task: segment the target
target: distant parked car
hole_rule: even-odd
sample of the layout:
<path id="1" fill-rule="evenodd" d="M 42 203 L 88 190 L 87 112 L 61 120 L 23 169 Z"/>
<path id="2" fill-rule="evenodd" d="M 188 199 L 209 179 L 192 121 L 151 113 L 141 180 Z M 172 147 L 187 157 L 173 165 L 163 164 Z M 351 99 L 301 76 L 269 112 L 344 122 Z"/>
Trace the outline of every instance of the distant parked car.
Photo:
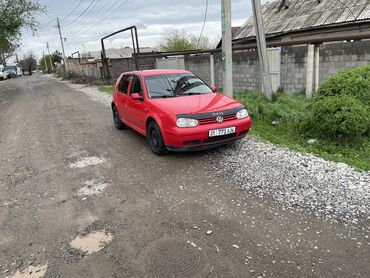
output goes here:
<path id="1" fill-rule="evenodd" d="M 17 73 L 17 66 L 5 66 L 4 68 L 5 70 L 8 74 L 8 78 L 16 78 L 18 76 Z"/>
<path id="2" fill-rule="evenodd" d="M 6 80 L 8 78 L 8 74 L 5 70 L 3 66 L 0 66 L 0 80 Z"/>
<path id="3" fill-rule="evenodd" d="M 251 120 L 245 107 L 237 101 L 218 93 L 216 88 L 210 87 L 200 79 L 189 71 L 177 70 L 149 70 L 147 71 L 137 71 L 121 74 L 115 85 L 112 107 L 114 124 L 117 129 L 122 129 L 127 126 L 146 136 L 152 151 L 157 155 L 161 155 L 171 151 L 186 151 L 206 149 L 215 147 L 229 143 L 245 137 L 251 126 Z"/>

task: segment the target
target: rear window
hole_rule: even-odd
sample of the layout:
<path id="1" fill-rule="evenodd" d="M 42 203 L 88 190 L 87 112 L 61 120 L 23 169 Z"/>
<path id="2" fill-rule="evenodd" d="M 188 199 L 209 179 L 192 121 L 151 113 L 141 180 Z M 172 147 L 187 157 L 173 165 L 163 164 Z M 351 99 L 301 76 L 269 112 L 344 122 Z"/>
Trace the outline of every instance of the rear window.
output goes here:
<path id="1" fill-rule="evenodd" d="M 17 67 L 15 66 L 5 66 L 4 69 L 8 71 L 11 70 L 16 72 L 17 71 Z"/>

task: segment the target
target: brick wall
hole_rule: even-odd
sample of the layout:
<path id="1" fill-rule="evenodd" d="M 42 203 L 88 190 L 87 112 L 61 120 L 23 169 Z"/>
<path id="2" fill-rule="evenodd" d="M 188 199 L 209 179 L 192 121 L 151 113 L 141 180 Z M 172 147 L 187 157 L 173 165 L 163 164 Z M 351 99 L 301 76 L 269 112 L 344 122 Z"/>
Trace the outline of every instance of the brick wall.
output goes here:
<path id="1" fill-rule="evenodd" d="M 357 42 L 345 42 L 325 44 L 320 46 L 320 64 L 319 79 L 321 83 L 329 78 L 338 71 L 344 68 L 367 64 L 370 64 L 370 41 L 359 41 Z M 290 46 L 281 48 L 281 64 L 280 85 L 287 93 L 292 94 L 301 91 L 305 89 L 306 75 L 307 46 Z M 257 51 L 241 51 L 233 53 L 233 72 L 234 90 L 261 90 L 262 86 Z M 210 83 L 210 68 L 209 55 L 185 56 L 185 63 L 186 69 L 192 71 L 206 81 Z M 220 88 L 222 87 L 221 53 L 215 53 L 215 85 Z"/>

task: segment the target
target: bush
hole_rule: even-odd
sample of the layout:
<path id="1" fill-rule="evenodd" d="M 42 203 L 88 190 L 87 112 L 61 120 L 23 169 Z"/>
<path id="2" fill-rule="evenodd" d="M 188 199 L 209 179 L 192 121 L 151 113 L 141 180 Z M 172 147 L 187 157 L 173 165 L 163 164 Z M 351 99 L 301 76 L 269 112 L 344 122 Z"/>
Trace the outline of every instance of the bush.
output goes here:
<path id="1" fill-rule="evenodd" d="M 344 95 L 351 96 L 361 101 L 370 107 L 370 66 L 362 66 L 358 67 L 345 69 L 339 72 L 332 77 L 323 84 L 319 89 L 317 93 L 315 98 L 322 99 L 326 97 L 333 96 Z"/>
<path id="2" fill-rule="evenodd" d="M 346 95 L 342 95 L 328 96 L 328 97 L 315 100 L 311 107 L 309 116 L 304 124 L 304 128 L 313 133 L 321 137 L 325 137 L 334 139 L 345 140 L 364 135 L 369 131 L 370 123 L 370 110 L 364 103 L 352 96 Z"/>
<path id="3" fill-rule="evenodd" d="M 291 122 L 301 121 L 304 117 L 305 110 L 309 103 L 305 98 L 303 94 L 299 94 L 292 96 L 287 96 L 284 92 L 280 91 L 273 95 L 273 101 L 269 102 L 261 92 L 238 92 L 235 96 L 240 102 L 244 103 L 249 113 L 253 119 L 257 119 L 264 120 L 271 123 L 271 122 L 276 120 L 284 123 Z"/>
<path id="4" fill-rule="evenodd" d="M 309 107 L 306 119 L 302 123 L 301 128 L 320 137 L 327 137 L 339 141 L 348 140 L 368 134 L 370 130 L 370 66 L 362 66 L 358 67 L 345 69 L 339 72 L 325 82 L 319 89 L 314 98 L 312 103 Z"/>

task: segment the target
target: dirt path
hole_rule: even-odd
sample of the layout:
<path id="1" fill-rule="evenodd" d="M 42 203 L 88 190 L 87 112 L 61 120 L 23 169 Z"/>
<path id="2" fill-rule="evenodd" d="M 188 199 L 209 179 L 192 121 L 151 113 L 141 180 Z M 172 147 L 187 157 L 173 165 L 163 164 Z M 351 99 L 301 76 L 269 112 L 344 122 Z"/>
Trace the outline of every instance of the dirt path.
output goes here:
<path id="1" fill-rule="evenodd" d="M 215 177 L 210 171 L 203 154 L 173 154 L 163 157 L 157 157 L 151 153 L 144 138 L 129 129 L 121 132 L 113 127 L 109 107 L 88 99 L 84 93 L 74 91 L 64 84 L 40 75 L 0 82 L 0 277 L 150 277 L 370 277 L 370 249 L 368 236 L 343 225 L 317 220 L 307 213 L 290 212 L 270 203 L 247 197 L 232 184 L 227 177 Z"/>

